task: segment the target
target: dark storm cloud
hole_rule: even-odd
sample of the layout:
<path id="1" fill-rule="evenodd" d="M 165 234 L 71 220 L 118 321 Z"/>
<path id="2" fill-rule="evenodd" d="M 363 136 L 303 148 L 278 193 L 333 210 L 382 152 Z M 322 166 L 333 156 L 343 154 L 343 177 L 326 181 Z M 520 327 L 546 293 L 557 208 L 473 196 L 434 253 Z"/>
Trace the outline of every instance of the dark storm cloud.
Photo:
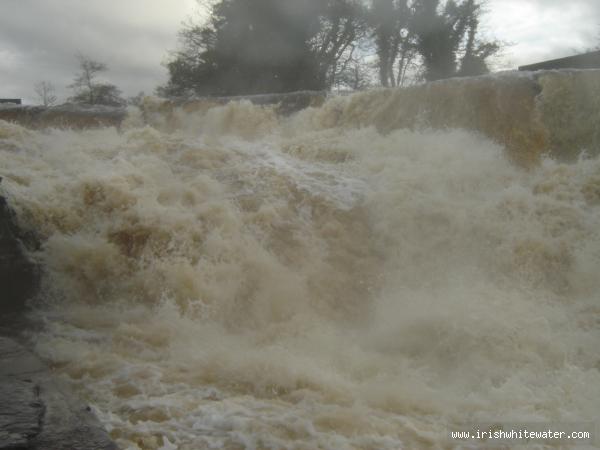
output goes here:
<path id="1" fill-rule="evenodd" d="M 123 90 L 126 95 L 132 95 L 141 90 L 149 92 L 165 80 L 165 70 L 161 65 L 167 54 L 176 44 L 176 34 L 181 22 L 194 11 L 195 2 L 191 0 L 168 1 L 154 0 L 86 0 L 1 0 L 0 5 L 0 97 L 21 97 L 34 101 L 33 87 L 37 81 L 46 80 L 54 84 L 61 100 L 70 94 L 66 86 L 71 83 L 78 64 L 75 54 L 80 52 L 109 65 L 109 70 L 104 76 Z"/>

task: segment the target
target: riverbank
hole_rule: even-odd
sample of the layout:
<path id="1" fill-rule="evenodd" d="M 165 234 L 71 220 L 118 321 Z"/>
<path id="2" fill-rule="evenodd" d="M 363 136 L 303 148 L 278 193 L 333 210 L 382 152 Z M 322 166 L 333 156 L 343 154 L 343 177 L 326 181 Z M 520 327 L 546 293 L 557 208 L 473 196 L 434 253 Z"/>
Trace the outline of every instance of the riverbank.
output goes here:
<path id="1" fill-rule="evenodd" d="M 0 450 L 23 449 L 116 450 L 117 448 L 94 414 L 91 408 L 75 396 L 66 385 L 60 382 L 43 362 L 20 341 L 25 342 L 24 333 L 30 325 L 26 317 L 27 303 L 36 292 L 39 285 L 40 268 L 27 256 L 27 247 L 34 245 L 32 238 L 18 228 L 15 216 L 4 197 L 0 196 L 0 278 L 3 294 L 0 304 L 1 317 L 0 322 Z"/>

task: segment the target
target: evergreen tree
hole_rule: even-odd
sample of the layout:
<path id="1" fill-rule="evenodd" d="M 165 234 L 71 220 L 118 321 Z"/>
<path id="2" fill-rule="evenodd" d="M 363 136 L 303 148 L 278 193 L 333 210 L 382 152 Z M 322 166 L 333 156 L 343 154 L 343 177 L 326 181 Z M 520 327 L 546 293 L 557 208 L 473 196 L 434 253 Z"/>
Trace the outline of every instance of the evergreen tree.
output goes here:
<path id="1" fill-rule="evenodd" d="M 409 26 L 412 16 L 407 0 L 373 0 L 371 11 L 371 20 L 378 59 L 379 78 L 382 86 L 400 86 L 406 70 L 415 55 L 415 47 Z"/>
<path id="2" fill-rule="evenodd" d="M 467 23 L 466 40 L 464 53 L 460 62 L 460 67 L 458 71 L 458 76 L 472 76 L 484 74 L 489 72 L 487 60 L 492 56 L 498 53 L 500 46 L 498 42 L 481 41 L 477 36 L 480 21 L 481 9 L 481 5 L 472 0 L 467 0 L 464 5 L 464 9 L 467 16 Z"/>
<path id="3" fill-rule="evenodd" d="M 478 75 L 489 71 L 486 60 L 500 49 L 497 43 L 484 41 L 477 37 L 481 7 L 477 0 L 465 0 L 461 2 L 449 0 L 442 6 L 439 0 L 416 0 L 413 6 L 414 10 L 414 17 L 412 25 L 416 38 L 416 46 L 423 59 L 424 77 L 427 81 L 431 81 L 456 76 Z"/>
<path id="4" fill-rule="evenodd" d="M 454 0 L 448 0 L 442 13 L 440 13 L 440 0 L 417 0 L 415 4 L 415 18 L 413 24 L 413 28 L 417 37 L 416 42 L 418 50 L 423 59 L 424 67 L 424 76 L 427 81 L 432 81 L 453 76 L 456 72 L 457 51 L 466 25 L 458 13 L 458 8 Z"/>
<path id="5" fill-rule="evenodd" d="M 208 23 L 201 26 L 188 23 L 180 33 L 181 47 L 168 64 L 169 78 L 167 85 L 159 89 L 160 95 L 230 95 L 326 89 L 330 87 L 335 77 L 342 69 L 343 62 L 351 60 L 354 46 L 366 28 L 363 9 L 359 0 L 233 0 L 221 0 L 213 6 L 212 13 Z"/>
<path id="6" fill-rule="evenodd" d="M 376 50 L 379 78 L 382 86 L 400 86 L 404 84 L 408 70 L 420 64 L 423 78 L 428 81 L 457 76 L 477 75 L 488 72 L 487 60 L 499 50 L 498 43 L 483 41 L 479 35 L 480 0 L 371 0 L 369 10 L 363 0 L 219 0 L 213 7 L 208 22 L 202 25 L 188 23 L 180 33 L 181 46 L 168 63 L 169 82 L 157 90 L 161 96 L 234 95 L 328 89 L 334 86 L 364 86 L 369 84 L 367 63 L 364 58 L 364 42 L 369 33 Z"/>

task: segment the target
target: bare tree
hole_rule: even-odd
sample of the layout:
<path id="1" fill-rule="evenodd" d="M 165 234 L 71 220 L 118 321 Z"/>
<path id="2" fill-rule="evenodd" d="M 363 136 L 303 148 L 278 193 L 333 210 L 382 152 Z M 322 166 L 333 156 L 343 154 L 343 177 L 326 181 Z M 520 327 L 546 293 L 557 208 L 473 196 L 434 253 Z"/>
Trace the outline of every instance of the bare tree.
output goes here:
<path id="1" fill-rule="evenodd" d="M 68 100 L 76 103 L 91 104 L 98 104 L 116 106 L 122 105 L 126 102 L 120 97 L 121 91 L 114 85 L 95 81 L 98 74 L 107 70 L 106 64 L 91 59 L 84 55 L 77 55 L 80 65 L 80 71 L 74 80 L 73 84 L 67 86 L 75 91 L 75 95 Z"/>
<path id="2" fill-rule="evenodd" d="M 352 0 L 330 0 L 326 2 L 322 2 L 319 20 L 320 30 L 311 42 L 316 62 L 319 67 L 319 76 L 322 86 L 329 87 L 337 83 L 339 77 L 343 78 L 348 72 L 350 66 L 354 66 L 357 60 L 354 54 L 367 32 L 366 9 L 362 1 Z"/>
<path id="3" fill-rule="evenodd" d="M 409 25 L 411 18 L 411 11 L 407 0 L 373 0 L 371 6 L 370 17 L 374 40 L 377 52 L 380 83 L 384 86 L 395 86 L 400 85 L 406 71 L 414 57 L 415 52 L 412 33 L 410 32 Z"/>
<path id="4" fill-rule="evenodd" d="M 133 96 L 127 98 L 126 101 L 128 105 L 140 107 L 141 106 L 146 95 L 144 91 L 140 91 L 137 95 Z"/>
<path id="5" fill-rule="evenodd" d="M 56 103 L 57 98 L 54 94 L 55 88 L 52 83 L 45 81 L 41 81 L 35 85 L 34 90 L 40 101 L 45 107 L 51 106 Z"/>

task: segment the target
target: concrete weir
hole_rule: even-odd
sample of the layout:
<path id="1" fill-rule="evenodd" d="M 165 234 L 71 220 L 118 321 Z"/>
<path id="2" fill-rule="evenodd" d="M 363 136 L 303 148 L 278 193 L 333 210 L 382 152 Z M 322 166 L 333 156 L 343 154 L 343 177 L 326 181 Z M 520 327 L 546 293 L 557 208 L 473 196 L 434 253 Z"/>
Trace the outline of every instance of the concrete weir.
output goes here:
<path id="1" fill-rule="evenodd" d="M 32 129 L 49 128 L 85 129 L 109 126 L 119 127 L 128 114 L 127 108 L 93 105 L 65 104 L 53 107 L 12 105 L 0 108 L 0 120 L 12 122 Z M 322 92 L 303 91 L 285 94 L 273 94 L 227 97 L 186 98 L 160 99 L 158 101 L 144 102 L 140 107 L 144 117 L 157 113 L 163 114 L 167 121 L 178 108 L 185 112 L 193 112 L 202 111 L 234 101 L 247 100 L 256 105 L 273 106 L 279 114 L 286 115 L 311 106 L 320 106 L 326 100 L 326 94 Z"/>
<path id="2" fill-rule="evenodd" d="M 507 72 L 477 77 L 451 79 L 400 89 L 381 89 L 362 92 L 343 98 L 328 96 L 321 92 L 305 92 L 237 97 L 219 97 L 188 99 L 153 100 L 144 102 L 140 108 L 143 120 L 150 125 L 160 124 L 161 128 L 176 128 L 178 117 L 182 114 L 204 112 L 211 108 L 233 101 L 247 100 L 257 105 L 270 105 L 280 114 L 286 115 L 308 107 L 318 107 L 335 111 L 330 126 L 375 126 L 383 133 L 402 128 L 418 129 L 427 128 L 437 129 L 460 128 L 481 133 L 506 147 L 508 156 L 519 165 L 530 167 L 536 164 L 544 154 L 563 160 L 572 160 L 584 152 L 595 155 L 600 147 L 600 136 L 595 125 L 600 117 L 600 70 L 551 70 L 532 72 Z M 0 120 L 11 121 L 32 128 L 54 127 L 85 128 L 104 126 L 119 126 L 127 116 L 126 108 L 63 106 L 50 108 L 14 106 L 0 109 Z"/>
<path id="3" fill-rule="evenodd" d="M 480 133 L 505 146 L 508 156 L 519 165 L 530 167 L 537 164 L 545 154 L 560 160 L 573 160 L 583 152 L 596 155 L 600 149 L 600 136 L 596 125 L 600 116 L 600 70 L 558 70 L 533 72 L 509 72 L 477 77 L 450 79 L 402 89 L 381 90 L 356 94 L 340 107 L 336 122 L 330 126 L 361 126 L 374 125 L 384 133 L 403 128 L 416 129 L 439 129 L 460 128 Z"/>

